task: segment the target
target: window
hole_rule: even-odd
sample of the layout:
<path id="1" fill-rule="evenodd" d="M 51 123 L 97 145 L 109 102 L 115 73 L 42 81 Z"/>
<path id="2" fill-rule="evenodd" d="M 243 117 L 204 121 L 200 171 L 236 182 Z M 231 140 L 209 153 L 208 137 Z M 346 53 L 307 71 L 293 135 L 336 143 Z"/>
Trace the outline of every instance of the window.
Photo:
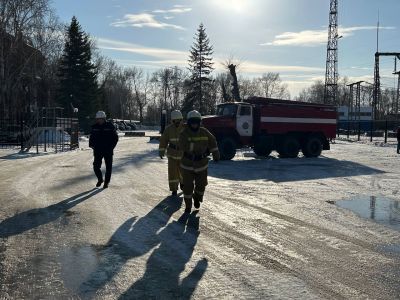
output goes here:
<path id="1" fill-rule="evenodd" d="M 236 115 L 237 111 L 237 105 L 231 104 L 229 105 L 220 105 L 217 110 L 217 115 L 220 116 L 231 116 Z"/>
<path id="2" fill-rule="evenodd" d="M 251 107 L 249 106 L 241 106 L 240 111 L 240 115 L 243 116 L 251 116 Z"/>

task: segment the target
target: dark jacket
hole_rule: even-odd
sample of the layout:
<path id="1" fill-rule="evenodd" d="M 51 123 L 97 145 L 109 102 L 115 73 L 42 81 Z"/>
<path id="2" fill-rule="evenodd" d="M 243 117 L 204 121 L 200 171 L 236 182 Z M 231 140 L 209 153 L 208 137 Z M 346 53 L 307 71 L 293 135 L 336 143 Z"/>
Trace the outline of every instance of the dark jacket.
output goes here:
<path id="1" fill-rule="evenodd" d="M 113 124 L 109 122 L 105 122 L 103 125 L 95 124 L 92 127 L 90 136 L 89 141 L 89 147 L 93 149 L 95 153 L 109 154 L 113 154 L 113 150 L 118 142 L 118 135 L 115 128 Z"/>

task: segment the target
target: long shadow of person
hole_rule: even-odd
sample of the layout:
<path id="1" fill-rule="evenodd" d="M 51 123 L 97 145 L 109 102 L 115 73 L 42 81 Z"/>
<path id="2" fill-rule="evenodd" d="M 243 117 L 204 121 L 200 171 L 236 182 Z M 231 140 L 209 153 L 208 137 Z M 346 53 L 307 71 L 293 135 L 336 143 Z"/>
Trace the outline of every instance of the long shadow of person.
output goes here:
<path id="1" fill-rule="evenodd" d="M 158 235 L 161 241 L 160 246 L 154 250 L 147 262 L 145 274 L 118 298 L 120 299 L 190 299 L 206 270 L 208 263 L 206 259 L 200 260 L 189 274 L 180 282 L 180 276 L 192 256 L 199 234 L 199 220 L 196 210 L 189 215 L 187 214 L 182 215 L 178 221 L 171 222 Z"/>
<path id="2" fill-rule="evenodd" d="M 76 195 L 55 204 L 42 208 L 32 209 L 15 215 L 6 219 L 0 223 L 0 238 L 7 238 L 14 235 L 20 234 L 24 232 L 54 221 L 62 216 L 67 211 L 78 204 L 92 197 L 102 191 L 101 189 L 94 189 L 87 191 Z"/>
<path id="3" fill-rule="evenodd" d="M 182 204 L 182 198 L 167 197 L 163 200 L 148 213 L 143 217 L 138 219 L 135 217 L 129 219 L 120 226 L 111 237 L 103 250 L 98 254 L 100 263 L 97 267 L 80 286 L 78 293 L 86 297 L 93 297 L 97 291 L 113 279 L 127 261 L 133 258 L 141 256 L 149 252 L 161 242 L 158 233 L 160 229 L 167 225 L 169 220 L 175 212 L 179 210 Z"/>

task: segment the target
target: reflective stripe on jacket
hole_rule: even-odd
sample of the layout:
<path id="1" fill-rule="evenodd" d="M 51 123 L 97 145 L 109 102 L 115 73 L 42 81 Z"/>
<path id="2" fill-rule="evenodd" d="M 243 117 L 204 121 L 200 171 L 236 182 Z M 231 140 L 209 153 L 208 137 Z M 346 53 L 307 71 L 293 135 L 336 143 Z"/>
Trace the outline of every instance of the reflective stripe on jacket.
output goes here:
<path id="1" fill-rule="evenodd" d="M 217 143 L 215 138 L 206 128 L 202 127 L 196 132 L 192 131 L 190 128 L 186 127 L 181 134 L 179 140 L 179 146 L 182 151 L 190 156 L 196 157 L 200 157 L 207 153 L 211 152 L 215 160 L 219 160 L 220 156 L 218 149 Z M 181 168 L 187 170 L 196 172 L 200 172 L 206 170 L 208 166 L 209 157 L 205 157 L 200 160 L 192 160 L 187 157 L 183 156 L 181 163 Z"/>
<path id="2" fill-rule="evenodd" d="M 182 152 L 179 148 L 179 138 L 180 134 L 184 128 L 184 125 L 182 124 L 178 127 L 177 128 L 174 124 L 170 124 L 165 130 L 160 139 L 159 150 L 160 154 L 164 156 L 167 151 L 167 157 L 170 158 L 174 159 L 179 160 L 182 158 Z M 179 149 L 174 149 L 168 146 L 171 144 L 174 145 L 175 147 Z"/>

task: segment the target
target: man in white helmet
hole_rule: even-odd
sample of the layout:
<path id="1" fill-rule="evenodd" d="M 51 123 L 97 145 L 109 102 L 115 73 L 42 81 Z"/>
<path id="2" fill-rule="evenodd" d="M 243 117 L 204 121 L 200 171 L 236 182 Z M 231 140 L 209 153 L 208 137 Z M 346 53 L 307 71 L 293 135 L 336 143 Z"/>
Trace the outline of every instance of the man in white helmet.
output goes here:
<path id="1" fill-rule="evenodd" d="M 182 114 L 179 110 L 175 110 L 171 112 L 171 116 L 172 124 L 167 127 L 164 131 L 160 139 L 159 150 L 159 155 L 161 159 L 167 154 L 168 160 L 168 174 L 169 188 L 173 196 L 177 195 L 178 188 L 180 183 L 182 183 L 182 178 L 180 170 L 180 163 L 182 156 L 182 152 L 179 148 L 179 136 L 182 131 L 184 127 Z"/>
<path id="2" fill-rule="evenodd" d="M 190 213 L 192 206 L 192 199 L 196 209 L 200 208 L 200 204 L 203 200 L 205 189 L 208 184 L 208 157 L 211 152 L 214 160 L 214 161 L 218 161 L 220 157 L 216 139 L 207 129 L 201 126 L 201 114 L 195 110 L 188 113 L 187 120 L 187 126 L 182 132 L 179 138 L 179 146 L 181 151 L 183 151 L 183 157 L 181 163 L 181 167 L 183 178 L 183 187 L 184 199 L 186 207 L 185 212 Z"/>
<path id="3" fill-rule="evenodd" d="M 112 173 L 113 151 L 118 142 L 118 136 L 115 128 L 113 124 L 106 121 L 106 115 L 104 111 L 98 111 L 96 114 L 96 123 L 92 127 L 90 136 L 89 141 L 89 147 L 93 149 L 94 158 L 93 167 L 95 173 L 98 179 L 96 187 L 100 187 L 104 183 L 103 188 L 108 188 Z M 101 169 L 102 161 L 104 158 L 106 169 L 105 177 L 103 181 L 103 175 Z"/>

